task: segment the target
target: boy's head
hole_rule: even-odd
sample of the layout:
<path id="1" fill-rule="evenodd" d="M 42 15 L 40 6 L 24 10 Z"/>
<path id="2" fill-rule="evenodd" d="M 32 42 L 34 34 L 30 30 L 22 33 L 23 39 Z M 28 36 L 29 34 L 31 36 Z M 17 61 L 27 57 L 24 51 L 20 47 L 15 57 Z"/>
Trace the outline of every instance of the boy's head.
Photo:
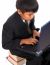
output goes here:
<path id="1" fill-rule="evenodd" d="M 36 13 L 38 9 L 38 4 L 37 0 L 17 0 L 16 3 L 16 7 L 18 12 L 22 18 L 26 20 L 30 20 L 34 17 L 34 13 Z"/>

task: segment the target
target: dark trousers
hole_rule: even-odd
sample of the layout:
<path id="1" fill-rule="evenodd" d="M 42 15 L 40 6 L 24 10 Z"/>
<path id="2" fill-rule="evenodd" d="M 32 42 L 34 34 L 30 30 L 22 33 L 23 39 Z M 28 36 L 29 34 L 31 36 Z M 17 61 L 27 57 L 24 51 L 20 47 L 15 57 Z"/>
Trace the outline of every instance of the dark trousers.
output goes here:
<path id="1" fill-rule="evenodd" d="M 30 58 L 30 55 L 28 59 L 27 57 L 27 60 L 26 65 L 41 65 L 41 63 L 42 57 L 40 55 L 39 57 L 32 55 Z M 33 47 L 32 45 L 28 46 L 29 45 L 24 45 L 23 49 L 28 50 L 30 52 L 38 50 L 37 49 L 37 45 Z M 32 58 L 32 56 L 33 56 L 33 57 Z"/>
<path id="2" fill-rule="evenodd" d="M 34 57 L 33 59 L 29 60 L 27 60 L 26 65 L 41 65 L 42 57 Z"/>
<path id="3" fill-rule="evenodd" d="M 43 64 L 46 65 L 50 65 L 50 48 L 47 48 L 45 52 L 44 52 L 42 56 L 43 60 L 42 58 L 42 63 L 41 65 L 43 65 Z"/>

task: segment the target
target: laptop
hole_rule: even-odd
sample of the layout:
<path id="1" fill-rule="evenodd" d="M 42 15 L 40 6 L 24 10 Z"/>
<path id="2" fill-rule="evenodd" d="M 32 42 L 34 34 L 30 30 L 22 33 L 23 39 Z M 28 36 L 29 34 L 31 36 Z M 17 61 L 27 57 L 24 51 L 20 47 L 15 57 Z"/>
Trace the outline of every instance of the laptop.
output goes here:
<path id="1" fill-rule="evenodd" d="M 41 29 L 41 31 L 40 38 L 38 43 L 39 45 L 37 47 L 37 51 L 34 53 L 38 56 L 41 55 L 48 46 L 50 46 L 50 21 L 44 25 Z"/>
<path id="2" fill-rule="evenodd" d="M 25 46 L 17 47 L 17 51 L 16 49 L 17 52 L 15 53 L 19 56 L 23 56 L 25 58 L 33 58 L 33 56 L 36 57 L 34 56 L 38 57 L 42 55 L 40 54 L 43 54 L 44 50 L 49 46 L 50 46 L 50 21 L 44 25 L 41 29 L 41 32 L 38 44 L 34 46 L 33 45 L 33 49 L 31 45 L 29 46 Z"/>

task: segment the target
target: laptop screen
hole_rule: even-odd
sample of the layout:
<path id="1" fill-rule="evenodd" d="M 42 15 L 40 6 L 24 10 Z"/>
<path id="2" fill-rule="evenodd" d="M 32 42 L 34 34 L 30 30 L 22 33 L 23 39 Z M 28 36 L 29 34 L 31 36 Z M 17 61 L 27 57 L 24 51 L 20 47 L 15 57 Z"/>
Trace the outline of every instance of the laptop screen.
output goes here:
<path id="1" fill-rule="evenodd" d="M 44 25 L 41 29 L 41 35 L 40 36 L 38 49 L 37 51 L 41 51 L 42 49 L 42 51 L 47 47 L 48 47 L 49 44 L 50 46 L 50 20 L 48 23 Z"/>

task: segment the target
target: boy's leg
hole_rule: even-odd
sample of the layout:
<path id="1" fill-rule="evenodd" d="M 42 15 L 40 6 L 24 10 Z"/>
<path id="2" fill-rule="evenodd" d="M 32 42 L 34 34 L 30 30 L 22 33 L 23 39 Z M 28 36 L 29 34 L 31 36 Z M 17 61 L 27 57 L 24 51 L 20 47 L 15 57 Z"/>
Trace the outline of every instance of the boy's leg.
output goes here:
<path id="1" fill-rule="evenodd" d="M 41 65 L 42 58 L 40 57 L 35 57 L 35 58 L 31 60 L 27 60 L 26 65 Z"/>

